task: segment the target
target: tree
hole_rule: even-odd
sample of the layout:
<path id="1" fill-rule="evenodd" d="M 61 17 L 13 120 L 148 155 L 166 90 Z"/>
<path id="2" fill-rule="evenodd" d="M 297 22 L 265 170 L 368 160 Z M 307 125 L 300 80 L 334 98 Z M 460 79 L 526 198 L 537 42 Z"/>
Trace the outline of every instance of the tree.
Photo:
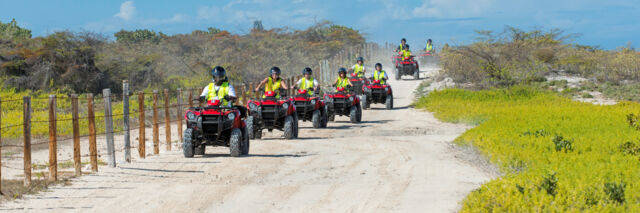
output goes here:
<path id="1" fill-rule="evenodd" d="M 0 21 L 0 39 L 15 40 L 19 40 L 30 39 L 32 35 L 31 34 L 31 30 L 19 27 L 16 22 L 14 18 L 10 23 L 4 24 Z"/>

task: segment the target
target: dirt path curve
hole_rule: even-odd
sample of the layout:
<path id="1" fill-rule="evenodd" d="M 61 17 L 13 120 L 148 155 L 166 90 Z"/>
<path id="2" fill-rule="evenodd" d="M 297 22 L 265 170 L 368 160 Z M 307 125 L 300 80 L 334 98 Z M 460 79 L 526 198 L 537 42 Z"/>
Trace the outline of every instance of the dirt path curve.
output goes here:
<path id="1" fill-rule="evenodd" d="M 373 109 L 364 111 L 363 123 L 355 125 L 347 122 L 349 118 L 339 117 L 325 129 L 311 129 L 309 123 L 301 123 L 300 139 L 291 141 L 280 140 L 281 133 L 267 134 L 265 139 L 251 141 L 251 156 L 236 158 L 228 158 L 228 148 L 208 148 L 206 156 L 186 159 L 178 149 L 143 159 L 136 159 L 130 164 L 119 164 L 118 168 L 101 167 L 100 173 L 83 176 L 74 180 L 70 186 L 56 186 L 47 192 L 20 200 L 2 204 L 0 211 L 67 212 L 291 212 L 450 212 L 459 209 L 459 203 L 468 193 L 494 176 L 462 158 L 464 154 L 452 146 L 451 141 L 466 130 L 466 126 L 439 122 L 430 113 L 408 107 L 412 100 L 412 93 L 420 81 L 403 80 L 390 82 L 394 88 L 396 109 L 390 111 L 382 110 L 383 105 L 372 105 Z"/>

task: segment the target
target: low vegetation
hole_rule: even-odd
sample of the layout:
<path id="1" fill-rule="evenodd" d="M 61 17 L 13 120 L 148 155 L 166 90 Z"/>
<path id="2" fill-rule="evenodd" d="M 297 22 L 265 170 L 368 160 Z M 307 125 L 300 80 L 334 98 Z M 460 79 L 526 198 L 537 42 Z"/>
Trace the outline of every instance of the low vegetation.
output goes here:
<path id="1" fill-rule="evenodd" d="M 615 105 L 603 106 L 573 101 L 550 91 L 521 86 L 515 86 L 510 88 L 475 91 L 456 89 L 449 89 L 433 92 L 419 99 L 415 106 L 432 111 L 440 119 L 451 122 L 462 122 L 477 125 L 456 139 L 456 143 L 473 145 L 499 167 L 505 175 L 484 185 L 470 194 L 463 203 L 462 212 L 583 212 L 639 212 L 640 187 L 637 183 L 640 178 L 640 134 L 638 120 L 640 104 L 631 102 L 621 102 Z"/>
<path id="2" fill-rule="evenodd" d="M 619 48 L 615 50 L 604 50 L 597 47 L 587 46 L 571 43 L 575 35 L 566 34 L 562 31 L 557 29 L 548 30 L 538 29 L 527 31 L 507 26 L 504 32 L 478 31 L 478 41 L 471 44 L 452 47 L 445 46 L 440 53 L 442 57 L 440 63 L 446 75 L 450 77 L 457 83 L 471 83 L 476 88 L 484 88 L 505 87 L 519 84 L 546 81 L 545 75 L 552 71 L 556 71 L 584 77 L 597 84 L 605 83 L 617 86 L 626 85 L 633 85 L 637 86 L 640 82 L 640 53 L 629 46 Z"/>

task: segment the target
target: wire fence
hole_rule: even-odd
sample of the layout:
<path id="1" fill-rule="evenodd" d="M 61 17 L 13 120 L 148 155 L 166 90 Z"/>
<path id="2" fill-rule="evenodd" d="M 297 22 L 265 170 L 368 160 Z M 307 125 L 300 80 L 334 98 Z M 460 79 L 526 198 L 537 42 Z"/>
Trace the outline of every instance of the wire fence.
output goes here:
<path id="1" fill-rule="evenodd" d="M 106 143 L 108 151 L 100 150 L 103 154 L 108 156 L 110 166 L 115 167 L 115 152 L 125 152 L 125 162 L 130 162 L 132 149 L 138 149 L 139 158 L 145 158 L 147 131 L 140 129 L 153 128 L 151 133 L 155 155 L 159 154 L 157 146 L 171 143 L 171 132 L 177 132 L 178 136 L 175 141 L 182 141 L 183 118 L 185 109 L 203 104 L 198 101 L 203 88 L 193 88 L 147 92 L 129 92 L 127 81 L 123 81 L 123 94 L 111 94 L 108 88 L 101 94 L 71 94 L 67 96 L 51 95 L 47 97 L 40 96 L 17 98 L 0 98 L 0 155 L 6 150 L 17 151 L 10 155 L 1 156 L 0 160 L 14 160 L 22 158 L 24 162 L 24 169 L 0 161 L 0 182 L 1 180 L 1 168 L 6 168 L 24 170 L 25 185 L 30 185 L 32 168 L 31 163 L 32 145 L 37 150 L 42 150 L 41 145 L 49 145 L 49 165 L 55 165 L 59 162 L 73 161 L 77 176 L 81 174 L 81 157 L 89 157 L 92 171 L 98 171 L 98 155 L 97 137 L 101 138 L 100 144 Z M 337 76 L 338 68 L 354 62 L 356 57 L 384 59 L 392 48 L 390 44 L 380 45 L 368 43 L 360 47 L 348 48 L 312 67 L 315 71 L 312 76 L 324 87 L 328 87 Z M 254 91 L 260 82 L 236 82 L 236 105 L 246 105 L 248 100 L 261 96 Z M 73 141 L 73 157 L 58 158 L 58 143 Z M 299 75 L 282 76 L 284 81 L 293 86 L 303 76 Z M 90 154 L 80 153 L 80 140 L 89 142 Z M 117 134 L 124 137 L 124 144 L 116 149 L 113 137 Z M 57 167 L 48 166 L 50 179 L 57 179 Z M 136 130 L 143 134 L 138 136 L 136 141 L 131 140 L 130 132 Z M 161 125 L 165 125 L 166 137 L 163 141 L 159 134 Z M 21 156 L 17 155 L 18 151 L 23 151 Z"/>

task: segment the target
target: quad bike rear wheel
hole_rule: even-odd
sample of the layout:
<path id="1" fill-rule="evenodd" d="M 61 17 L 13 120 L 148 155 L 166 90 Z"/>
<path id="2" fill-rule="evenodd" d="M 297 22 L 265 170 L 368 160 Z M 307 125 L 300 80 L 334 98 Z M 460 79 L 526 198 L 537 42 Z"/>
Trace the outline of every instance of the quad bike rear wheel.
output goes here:
<path id="1" fill-rule="evenodd" d="M 250 142 L 250 138 L 248 136 L 249 133 L 248 128 L 243 128 L 243 142 L 241 148 L 241 154 L 243 155 L 247 155 L 249 154 Z"/>
<path id="2" fill-rule="evenodd" d="M 385 106 L 387 110 L 389 110 L 393 108 L 393 97 L 392 95 L 388 95 L 386 98 L 385 102 Z"/>
<path id="3" fill-rule="evenodd" d="M 234 128 L 231 132 L 231 137 L 229 142 L 230 154 L 231 157 L 238 157 L 240 156 L 242 152 L 241 148 L 242 140 L 242 131 L 238 128 Z"/>
<path id="4" fill-rule="evenodd" d="M 293 116 L 290 115 L 285 118 L 284 129 L 284 135 L 285 139 L 291 139 L 295 138 L 295 132 L 296 130 L 294 122 L 295 121 Z"/>
<path id="5" fill-rule="evenodd" d="M 205 144 L 201 144 L 201 145 L 195 147 L 194 150 L 194 155 L 203 155 L 205 154 L 206 146 Z"/>
<path id="6" fill-rule="evenodd" d="M 320 110 L 314 110 L 312 116 L 312 122 L 313 128 L 320 128 L 321 124 L 321 114 Z"/>
<path id="7" fill-rule="evenodd" d="M 183 151 L 184 157 L 188 158 L 192 158 L 194 155 L 194 148 L 192 136 L 193 129 L 189 128 L 187 128 L 183 134 Z"/>

